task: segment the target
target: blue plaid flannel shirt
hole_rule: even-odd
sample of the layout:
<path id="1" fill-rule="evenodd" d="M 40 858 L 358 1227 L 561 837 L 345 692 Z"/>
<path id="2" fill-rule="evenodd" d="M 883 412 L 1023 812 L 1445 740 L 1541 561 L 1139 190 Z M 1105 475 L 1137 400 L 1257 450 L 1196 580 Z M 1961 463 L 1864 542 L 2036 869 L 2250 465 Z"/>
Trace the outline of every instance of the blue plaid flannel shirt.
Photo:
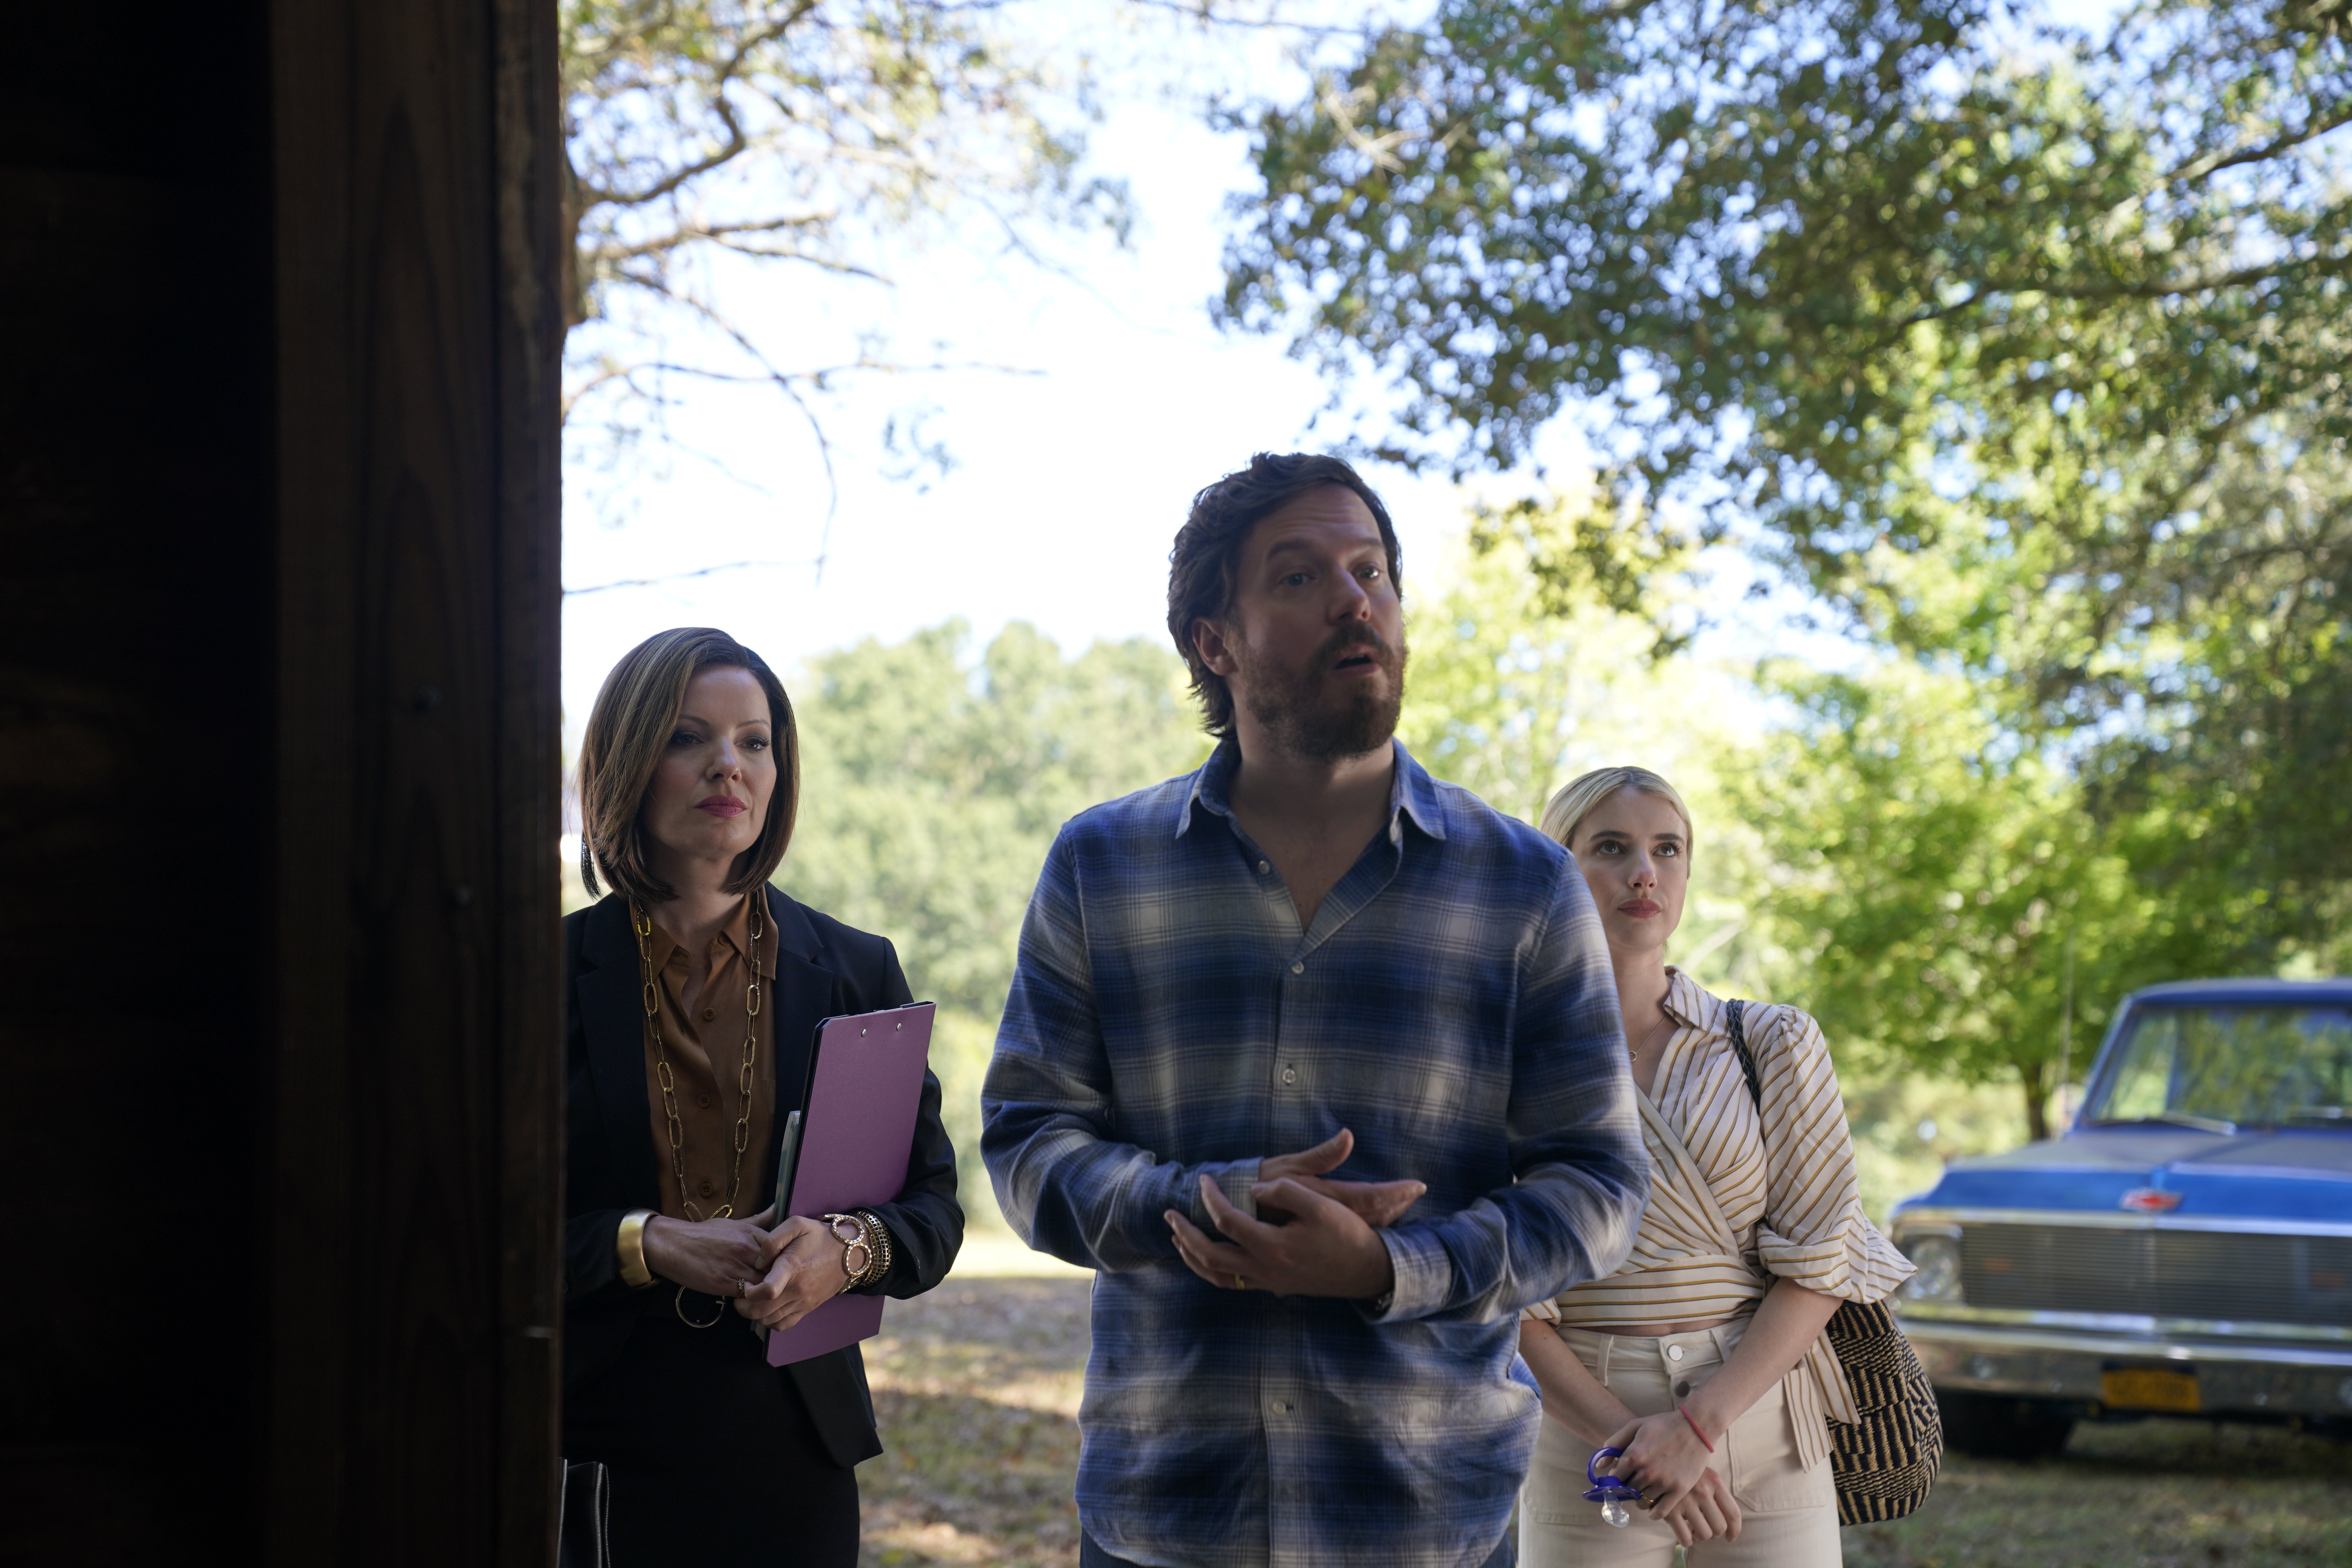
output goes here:
<path id="1" fill-rule="evenodd" d="M 1227 740 L 1198 772 L 1083 813 L 1061 830 L 1034 895 L 983 1097 L 982 1149 L 1004 1216 L 1030 1246 L 1096 1270 L 1076 1502 L 1084 1530 L 1111 1553 L 1159 1568 L 1292 1568 L 1351 1562 L 1401 1568 L 1475 1568 L 1501 1538 L 1541 1419 L 1538 1393 L 1515 1348 L 1519 1309 L 1616 1269 L 1631 1249 L 1649 1178 L 1604 941 L 1584 881 L 1559 846 L 1457 787 L 1433 782 L 1401 745 L 1388 826 L 1333 889 L 1303 935 L 1282 880 L 1232 817 L 1225 795 L 1239 752 Z M 1345 1126 L 1357 1139 L 1343 1178 L 1423 1180 L 1428 1192 L 1384 1237 L 1396 1271 L 1390 1307 L 1214 1289 L 1184 1267 L 1161 1213 L 1173 1206 L 1213 1229 L 1195 1184 L 1204 1172 L 1246 1213 L 1260 1157 L 1311 1147 Z"/>

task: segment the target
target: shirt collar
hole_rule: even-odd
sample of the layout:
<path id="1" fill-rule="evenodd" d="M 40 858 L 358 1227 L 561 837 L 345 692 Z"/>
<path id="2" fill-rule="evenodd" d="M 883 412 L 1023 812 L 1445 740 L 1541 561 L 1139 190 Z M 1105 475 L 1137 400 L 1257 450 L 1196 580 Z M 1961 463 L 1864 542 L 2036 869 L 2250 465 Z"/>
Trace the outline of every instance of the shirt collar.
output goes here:
<path id="1" fill-rule="evenodd" d="M 1664 1012 L 1685 1026 L 1712 1031 L 1722 1005 L 1681 970 L 1668 964 L 1669 988 L 1662 1005 Z"/>
<path id="2" fill-rule="evenodd" d="M 650 969 L 656 973 L 664 970 L 683 952 L 682 945 L 656 921 L 647 940 L 647 958 Z M 717 940 L 740 957 L 749 951 L 749 903 L 747 900 L 738 903 L 733 913 L 717 934 Z M 773 921 L 769 920 L 762 937 L 772 936 Z"/>
<path id="3" fill-rule="evenodd" d="M 1409 817 L 1422 833 L 1436 841 L 1446 838 L 1444 812 L 1433 780 L 1411 755 L 1402 741 L 1391 740 L 1396 763 L 1392 777 L 1388 819 L 1391 842 L 1401 842 L 1401 818 Z M 1173 836 L 1181 838 L 1192 824 L 1196 805 L 1230 820 L 1229 786 L 1240 761 L 1237 739 L 1228 733 L 1193 776 L 1192 785 L 1182 801 Z"/>

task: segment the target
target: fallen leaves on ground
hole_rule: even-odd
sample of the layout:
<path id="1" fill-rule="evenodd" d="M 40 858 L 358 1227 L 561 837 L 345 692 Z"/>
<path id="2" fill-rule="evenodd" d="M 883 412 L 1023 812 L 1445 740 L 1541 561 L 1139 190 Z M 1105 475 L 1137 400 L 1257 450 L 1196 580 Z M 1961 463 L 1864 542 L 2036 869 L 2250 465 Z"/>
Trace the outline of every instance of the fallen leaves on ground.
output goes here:
<path id="1" fill-rule="evenodd" d="M 883 1335 L 865 1347 L 887 1454 L 859 1468 L 866 1531 L 860 1568 L 982 1564 L 991 1568 L 1076 1568 L 1079 1533 L 1072 1497 L 1078 1447 L 1076 1421 L 1089 1335 L 1087 1279 L 956 1278 L 923 1299 L 889 1304 Z M 2028 1466 L 1951 1455 L 1929 1502 L 1909 1520 L 1843 1531 L 1844 1559 L 1851 1568 L 2300 1568 L 2352 1563 L 2352 1444 L 2263 1427 L 2154 1418 L 2138 1424 L 2079 1426 L 2061 1456 Z"/>

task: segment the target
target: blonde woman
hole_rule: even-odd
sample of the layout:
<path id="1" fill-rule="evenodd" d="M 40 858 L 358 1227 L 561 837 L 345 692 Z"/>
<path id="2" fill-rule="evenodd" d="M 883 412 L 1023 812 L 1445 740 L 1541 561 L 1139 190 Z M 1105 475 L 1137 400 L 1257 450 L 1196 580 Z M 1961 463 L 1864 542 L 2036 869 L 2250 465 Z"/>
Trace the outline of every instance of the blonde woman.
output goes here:
<path id="1" fill-rule="evenodd" d="M 1546 1418 L 1522 1499 L 1521 1554 L 1529 1568 L 1601 1564 L 1664 1568 L 1682 1543 L 1692 1568 L 1835 1568 L 1841 1557 L 1825 1419 L 1854 1419 L 1851 1393 L 1822 1331 L 1841 1302 L 1884 1300 L 1912 1268 L 1863 1215 L 1842 1099 L 1820 1028 L 1793 1006 L 1747 1005 L 1742 1025 L 1761 1083 L 1761 1115 L 1730 1040 L 1728 1006 L 1666 963 L 1666 948 L 1685 910 L 1694 836 L 1689 812 L 1671 784 L 1650 771 L 1621 766 L 1583 774 L 1552 798 L 1540 826 L 1570 850 L 1587 880 L 1607 937 L 1654 1177 L 1633 1255 L 1618 1273 L 1529 1309 L 1521 1321 L 1520 1350 L 1543 1391 Z M 1585 1500 L 1587 1458 L 1604 1445 L 1626 1450 L 1606 1467 L 1649 1500 L 1627 1527 L 1611 1527 Z"/>

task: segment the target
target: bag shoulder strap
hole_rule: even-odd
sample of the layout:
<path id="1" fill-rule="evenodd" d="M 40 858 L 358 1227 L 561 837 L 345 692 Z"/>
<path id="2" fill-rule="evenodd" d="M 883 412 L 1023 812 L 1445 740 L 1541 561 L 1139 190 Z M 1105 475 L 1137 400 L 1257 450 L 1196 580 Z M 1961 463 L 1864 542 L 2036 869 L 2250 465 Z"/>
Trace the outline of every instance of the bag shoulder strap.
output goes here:
<path id="1" fill-rule="evenodd" d="M 1726 1005 L 1728 1035 L 1753 1100 L 1759 1112 L 1761 1108 L 1760 1079 L 1752 1050 L 1747 1041 L 1744 1029 L 1744 1014 L 1748 1004 L 1743 1000 L 1730 1000 Z"/>

